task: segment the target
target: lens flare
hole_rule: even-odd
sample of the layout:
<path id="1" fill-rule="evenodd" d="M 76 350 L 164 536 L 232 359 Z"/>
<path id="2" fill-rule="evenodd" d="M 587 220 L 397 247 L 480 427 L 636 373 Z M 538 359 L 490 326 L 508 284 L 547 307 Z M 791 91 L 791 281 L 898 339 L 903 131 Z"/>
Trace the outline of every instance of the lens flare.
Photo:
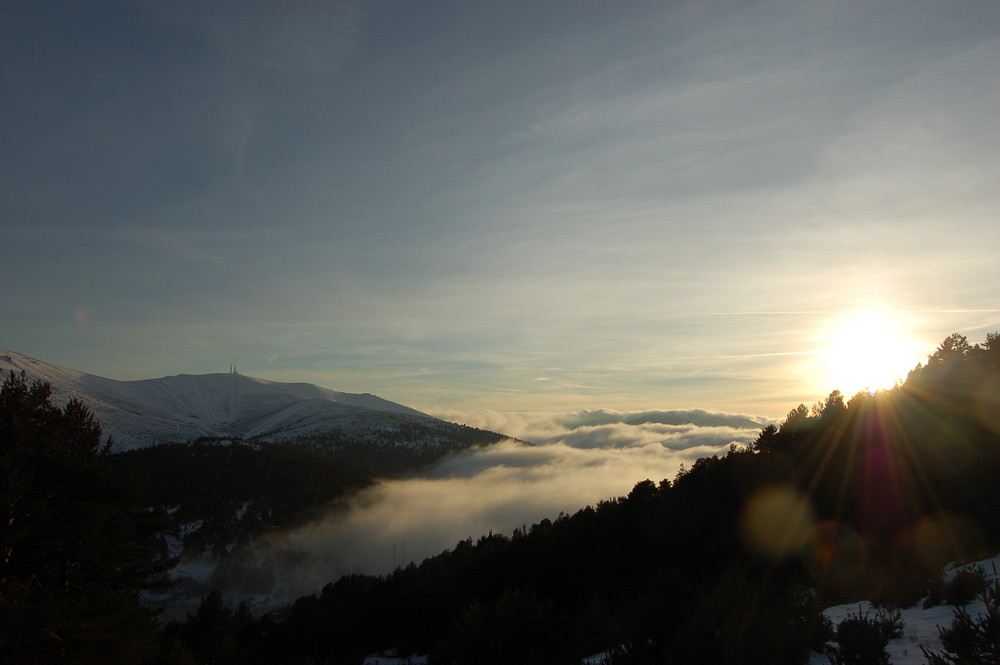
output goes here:
<path id="1" fill-rule="evenodd" d="M 949 562 L 966 560 L 981 550 L 983 543 L 982 535 L 977 525 L 970 518 L 948 511 L 939 511 L 923 518 L 914 528 L 914 538 L 918 554 L 929 571 L 939 570 Z"/>
<path id="2" fill-rule="evenodd" d="M 859 581 L 865 578 L 867 571 L 868 549 L 864 540 L 856 531 L 836 522 L 828 521 L 816 525 L 808 531 L 802 554 L 805 563 L 823 583 L 841 592 L 849 592 L 857 587 Z"/>
<path id="3" fill-rule="evenodd" d="M 748 544 L 760 553 L 778 558 L 797 554 L 801 551 L 808 531 L 815 521 L 814 515 L 809 501 L 796 490 L 789 486 L 780 485 L 767 487 L 756 493 L 746 505 L 742 517 L 743 534 Z"/>

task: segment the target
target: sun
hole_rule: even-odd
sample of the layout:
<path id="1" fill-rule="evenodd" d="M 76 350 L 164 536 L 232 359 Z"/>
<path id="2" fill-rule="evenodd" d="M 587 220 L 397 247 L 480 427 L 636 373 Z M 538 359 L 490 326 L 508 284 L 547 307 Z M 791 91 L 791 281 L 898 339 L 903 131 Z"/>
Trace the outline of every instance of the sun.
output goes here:
<path id="1" fill-rule="evenodd" d="M 920 360 L 917 353 L 917 346 L 906 333 L 903 321 L 889 312 L 871 309 L 848 312 L 834 323 L 829 334 L 829 343 L 823 353 L 829 387 L 841 391 L 847 398 L 861 391 L 873 392 L 893 387 L 898 381 L 904 380 L 907 374 Z"/>

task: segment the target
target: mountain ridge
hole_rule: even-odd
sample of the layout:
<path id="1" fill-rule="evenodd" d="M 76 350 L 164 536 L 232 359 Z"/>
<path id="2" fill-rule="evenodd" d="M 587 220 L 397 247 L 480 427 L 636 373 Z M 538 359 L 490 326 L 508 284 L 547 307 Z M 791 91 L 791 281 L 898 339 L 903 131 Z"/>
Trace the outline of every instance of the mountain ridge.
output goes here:
<path id="1" fill-rule="evenodd" d="M 251 438 L 267 435 L 274 440 L 300 438 L 367 414 L 387 414 L 431 422 L 439 420 L 414 409 L 370 394 L 345 393 L 307 383 L 283 383 L 234 373 L 184 374 L 148 379 L 121 381 L 66 368 L 6 349 L 0 349 L 0 373 L 23 372 L 31 379 L 43 381 L 51 386 L 54 401 L 60 405 L 76 397 L 94 413 L 101 423 L 105 435 L 111 437 L 114 449 L 121 451 L 169 442 L 182 442 L 203 437 L 232 437 Z"/>

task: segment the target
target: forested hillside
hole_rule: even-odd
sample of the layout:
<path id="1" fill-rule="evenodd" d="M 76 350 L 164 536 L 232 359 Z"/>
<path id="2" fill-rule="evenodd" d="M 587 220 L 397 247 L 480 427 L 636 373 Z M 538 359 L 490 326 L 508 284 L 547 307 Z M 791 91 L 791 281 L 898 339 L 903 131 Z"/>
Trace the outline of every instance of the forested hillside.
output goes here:
<path id="1" fill-rule="evenodd" d="M 393 476 L 408 473 L 440 460 L 447 455 L 477 446 L 491 445 L 512 438 L 502 434 L 431 418 L 415 418 L 395 414 L 360 415 L 353 419 L 353 427 L 348 429 L 328 429 L 283 439 L 283 442 L 310 450 L 324 456 L 380 476 Z"/>
<path id="2" fill-rule="evenodd" d="M 196 614 L 155 633 L 134 631 L 136 662 L 239 663 L 360 663 L 366 655 L 392 646 L 401 652 L 427 654 L 432 663 L 579 663 L 584 656 L 606 651 L 608 663 L 806 663 L 810 653 L 838 637 L 819 611 L 826 606 L 867 598 L 890 610 L 941 595 L 940 566 L 995 552 L 1000 544 L 997 487 L 1000 464 L 1000 335 L 992 334 L 980 345 L 953 334 L 896 389 L 846 398 L 836 391 L 812 407 L 794 407 L 780 426 L 766 426 L 752 445 L 701 460 L 671 479 L 642 480 L 625 496 L 502 534 L 491 533 L 461 541 L 450 550 L 382 576 L 347 575 L 274 614 L 258 618 L 226 606 L 218 593 L 209 594 Z M 65 588 L 64 569 L 15 569 L 3 561 L 2 617 L 43 637 L 28 642 L 10 627 L 0 632 L 0 656 L 17 655 L 20 662 L 99 662 L 83 647 L 105 637 L 104 616 L 89 625 L 74 617 L 72 640 L 44 617 L 65 616 L 81 597 Z M 85 417 L 47 407 L 43 388 L 29 388 L 13 376 L 5 385 L 0 424 L 4 454 L 21 468 L 39 469 L 73 450 L 60 444 Z M 59 514 L 23 512 L 21 496 L 42 502 L 66 476 L 6 474 L 3 509 L 18 517 L 0 527 L 6 553 L 30 546 L 41 552 L 65 552 L 43 535 L 59 530 Z M 239 462 L 241 446 L 190 448 L 191 455 L 220 455 L 249 474 L 279 473 L 286 448 L 273 449 L 275 464 L 249 468 Z M 109 468 L 88 424 L 84 459 L 96 469 Z M 22 426 L 26 413 L 45 414 L 54 429 L 43 437 Z M 225 511 L 251 512 L 250 505 L 226 503 L 205 486 L 203 500 Z M 97 566 L 82 580 L 95 585 L 118 569 Z M 119 593 L 133 604 L 142 580 L 131 577 Z M 172 488 L 153 485 L 147 490 L 169 505 Z M 136 519 L 134 492 L 120 510 Z M 85 497 L 89 486 L 73 483 L 74 496 Z M 226 466 L 215 461 L 203 468 L 222 474 Z M 320 485 L 303 480 L 303 492 L 319 491 Z M 348 474 L 345 483 L 366 482 Z M 168 562 L 149 553 L 160 568 Z"/>
<path id="3" fill-rule="evenodd" d="M 110 459 L 114 472 L 122 479 L 138 474 L 146 488 L 141 497 L 142 505 L 168 510 L 178 526 L 187 549 L 207 552 L 216 558 L 235 546 L 245 544 L 263 532 L 296 524 L 318 516 L 333 502 L 375 482 L 371 474 L 318 453 L 293 445 L 248 442 L 237 439 L 202 439 L 188 444 L 166 444 L 114 454 Z"/>
<path id="4" fill-rule="evenodd" d="M 630 495 L 504 535 L 495 533 L 458 543 L 452 550 L 383 577 L 353 576 L 331 582 L 320 594 L 300 599 L 276 620 L 258 625 L 265 646 L 261 662 L 306 662 L 358 663 L 365 654 L 390 646 L 430 655 L 435 663 L 579 662 L 580 657 L 606 650 L 614 663 L 800 663 L 834 636 L 818 612 L 822 607 L 868 596 L 888 607 L 910 606 L 938 586 L 941 565 L 973 557 L 1000 544 L 996 482 L 1000 469 L 1000 431 L 997 383 L 1000 378 L 1000 344 L 995 334 L 978 346 L 953 335 L 901 386 L 874 394 L 861 393 L 847 400 L 836 391 L 816 406 L 794 408 L 780 427 L 766 427 L 752 446 L 700 461 L 674 479 L 638 482 Z"/>

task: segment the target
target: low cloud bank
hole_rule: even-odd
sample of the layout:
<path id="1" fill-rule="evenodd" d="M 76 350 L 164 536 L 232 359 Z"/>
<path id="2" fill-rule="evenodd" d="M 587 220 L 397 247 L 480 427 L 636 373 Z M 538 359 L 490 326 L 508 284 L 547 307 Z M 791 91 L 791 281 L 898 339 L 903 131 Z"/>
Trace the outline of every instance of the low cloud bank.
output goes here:
<path id="1" fill-rule="evenodd" d="M 625 419 L 636 414 L 619 414 L 613 422 L 586 425 L 569 415 L 486 414 L 474 423 L 535 443 L 531 446 L 511 440 L 449 456 L 417 477 L 387 481 L 356 496 L 347 507 L 305 526 L 261 539 L 245 564 L 270 573 L 277 583 L 279 594 L 290 598 L 317 591 L 323 585 L 347 573 L 383 574 L 412 560 L 419 563 L 467 538 L 476 538 L 491 531 L 509 534 L 516 528 L 627 494 L 639 480 L 673 478 L 682 464 L 689 466 L 698 458 L 725 453 L 731 444 L 745 445 L 756 439 L 759 429 L 651 423 L 628 424 Z"/>
<path id="2" fill-rule="evenodd" d="M 771 421 L 766 418 L 749 414 L 732 414 L 695 409 L 687 410 L 629 412 L 601 409 L 559 414 L 520 412 L 474 412 L 444 411 L 433 414 L 443 419 L 505 434 L 540 445 L 563 442 L 575 447 L 625 447 L 633 440 L 662 441 L 662 437 L 683 438 L 683 434 L 697 430 L 701 435 L 716 428 L 723 437 L 735 430 L 747 430 L 738 436 L 751 432 L 756 436 L 760 429 Z"/>

